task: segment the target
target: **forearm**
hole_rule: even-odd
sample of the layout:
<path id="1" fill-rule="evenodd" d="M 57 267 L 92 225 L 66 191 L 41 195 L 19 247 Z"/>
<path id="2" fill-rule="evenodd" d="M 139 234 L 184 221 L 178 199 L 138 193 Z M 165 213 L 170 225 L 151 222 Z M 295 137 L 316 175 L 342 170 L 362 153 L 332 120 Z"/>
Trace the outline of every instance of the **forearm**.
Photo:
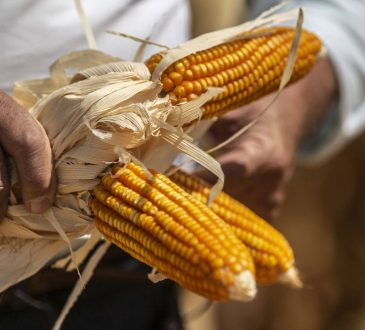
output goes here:
<path id="1" fill-rule="evenodd" d="M 318 62 L 307 76 L 300 80 L 296 83 L 285 88 L 274 105 L 267 111 L 275 111 L 279 122 L 282 126 L 282 130 L 293 142 L 297 146 L 308 135 L 316 130 L 327 111 L 329 111 L 330 105 L 337 96 L 338 86 L 337 80 L 331 63 L 329 59 L 325 59 Z"/>
<path id="2" fill-rule="evenodd" d="M 324 161 L 336 153 L 365 128 L 365 68 L 364 63 L 365 55 L 365 35 L 363 31 L 363 21 L 365 13 L 365 2 L 361 0 L 325 0 L 321 1 L 313 0 L 294 0 L 290 2 L 292 6 L 301 6 L 305 8 L 305 18 L 304 27 L 318 35 L 321 39 L 328 52 L 328 57 L 333 65 L 338 83 L 338 98 L 331 106 L 331 111 L 322 122 L 322 126 L 306 142 L 300 153 L 301 160 L 312 163 Z"/>

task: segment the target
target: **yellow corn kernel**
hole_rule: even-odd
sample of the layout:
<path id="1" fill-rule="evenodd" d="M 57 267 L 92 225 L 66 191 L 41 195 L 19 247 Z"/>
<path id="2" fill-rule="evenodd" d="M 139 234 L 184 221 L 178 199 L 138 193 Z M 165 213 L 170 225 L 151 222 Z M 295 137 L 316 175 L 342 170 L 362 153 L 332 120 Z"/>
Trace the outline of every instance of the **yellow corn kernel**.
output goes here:
<path id="1" fill-rule="evenodd" d="M 204 204 L 200 202 L 161 174 L 152 172 L 152 178 L 147 177 L 142 168 L 132 163 L 122 168 L 118 167 L 114 168 L 114 175 L 105 175 L 98 186 L 94 190 L 94 197 L 89 204 L 94 215 L 96 225 L 100 232 L 109 240 L 137 259 L 157 269 L 167 277 L 174 280 L 184 287 L 204 296 L 210 299 L 219 300 L 233 299 L 238 300 L 249 300 L 253 298 L 256 292 L 253 261 L 249 252 L 243 243 L 238 239 L 229 226 Z"/>
<path id="2" fill-rule="evenodd" d="M 270 284 L 277 281 L 288 282 L 294 286 L 300 286 L 301 284 L 294 263 L 293 251 L 284 236 L 269 224 L 241 203 L 223 192 L 218 195 L 210 206 L 213 211 L 230 226 L 236 235 L 248 248 L 254 260 L 256 272 L 256 281 L 260 284 Z M 210 192 L 210 185 L 198 178 L 187 174 L 179 170 L 171 176 L 171 180 L 180 186 L 201 202 L 206 203 Z"/>
<path id="3" fill-rule="evenodd" d="M 174 92 L 177 97 L 170 100 L 172 104 L 182 103 L 182 99 L 186 100 L 186 95 L 178 88 L 188 81 L 193 83 L 197 81 L 204 82 L 204 87 L 200 89 L 194 88 L 194 93 L 198 96 L 203 93 L 211 86 L 223 86 L 237 81 L 241 82 L 239 91 L 231 88 L 219 98 L 214 99 L 202 106 L 203 119 L 219 115 L 255 100 L 278 89 L 293 38 L 296 30 L 289 27 L 273 27 L 261 30 L 265 35 L 251 39 L 237 40 L 216 46 L 209 49 L 192 54 L 170 66 L 166 71 L 173 82 L 179 93 Z M 321 47 L 321 42 L 315 35 L 303 29 L 301 36 L 294 70 L 290 82 L 294 82 L 307 74 L 314 64 Z M 161 53 L 160 56 L 155 55 L 145 62 L 150 70 L 151 74 L 162 58 Z M 168 93 L 174 88 L 161 77 L 164 92 Z M 181 66 L 188 69 L 182 76 Z"/>

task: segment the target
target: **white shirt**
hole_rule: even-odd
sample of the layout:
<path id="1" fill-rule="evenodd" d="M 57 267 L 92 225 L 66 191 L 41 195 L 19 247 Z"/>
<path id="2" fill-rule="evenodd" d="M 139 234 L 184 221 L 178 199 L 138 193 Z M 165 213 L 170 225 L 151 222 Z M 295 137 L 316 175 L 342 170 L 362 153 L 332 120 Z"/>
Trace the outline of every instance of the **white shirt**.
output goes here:
<path id="1" fill-rule="evenodd" d="M 321 128 L 303 149 L 302 156 L 312 162 L 326 159 L 342 148 L 350 140 L 362 132 L 365 126 L 365 37 L 364 29 L 365 11 L 365 0 L 292 0 L 290 6 L 305 6 L 305 27 L 319 35 L 327 48 L 338 78 L 340 90 L 340 99 L 324 121 Z M 13 81 L 45 77 L 49 66 L 58 56 L 76 50 L 88 48 L 86 40 L 73 0 L 2 0 L 0 6 L 0 39 L 2 48 L 0 54 L 0 89 L 10 92 Z M 83 0 L 83 7 L 94 31 L 99 49 L 105 52 L 130 61 L 139 45 L 133 41 L 104 33 L 108 29 L 127 33 L 141 37 L 147 37 L 153 26 L 157 24 L 156 32 L 151 39 L 172 46 L 189 38 L 189 12 L 187 0 Z M 252 18 L 279 1 L 273 0 L 248 0 L 248 7 Z M 150 54 L 159 50 L 152 47 L 146 52 Z"/>
<path id="2" fill-rule="evenodd" d="M 1 0 L 0 7 L 0 40 L 1 44 L 0 59 L 0 89 L 10 93 L 13 83 L 18 80 L 41 78 L 48 76 L 48 67 L 60 56 L 72 51 L 89 48 L 86 39 L 74 0 Z M 189 11 L 188 0 L 83 0 L 82 4 L 86 15 L 94 32 L 97 44 L 99 50 L 126 60 L 132 60 L 140 43 L 131 40 L 105 33 L 106 29 L 131 34 L 145 39 L 154 27 L 153 40 L 169 46 L 174 46 L 189 39 Z M 147 49 L 146 54 L 150 54 L 160 51 L 160 49 L 150 45 Z"/>

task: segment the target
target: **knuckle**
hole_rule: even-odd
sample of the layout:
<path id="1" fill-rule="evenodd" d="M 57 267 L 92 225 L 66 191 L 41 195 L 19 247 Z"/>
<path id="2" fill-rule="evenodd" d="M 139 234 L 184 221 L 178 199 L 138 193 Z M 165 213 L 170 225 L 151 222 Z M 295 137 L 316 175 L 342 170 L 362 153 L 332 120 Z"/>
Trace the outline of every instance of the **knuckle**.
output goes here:
<path id="1" fill-rule="evenodd" d="M 12 154 L 28 154 L 28 152 L 40 152 L 46 145 L 46 135 L 41 127 L 33 116 L 27 111 L 13 102 L 9 106 L 5 107 L 6 113 L 4 120 L 0 120 L 1 131 L 3 146 L 8 153 Z"/>
<path id="2" fill-rule="evenodd" d="M 43 153 L 47 147 L 47 145 L 45 142 L 44 136 L 42 135 L 40 131 L 35 131 L 37 132 L 27 132 L 24 137 L 22 142 L 24 143 L 23 145 L 27 152 L 29 157 L 37 157 L 38 155 Z"/>
<path id="3" fill-rule="evenodd" d="M 292 160 L 284 154 L 279 152 L 278 153 L 274 153 L 273 157 L 271 158 L 270 163 L 271 164 L 270 168 L 272 172 L 278 175 L 285 175 L 285 174 L 291 166 L 292 164 Z"/>
<path id="4" fill-rule="evenodd" d="M 244 176 L 247 170 L 247 166 L 245 162 L 239 159 L 236 159 L 232 160 L 228 161 L 230 162 L 225 163 L 223 167 L 223 171 L 231 176 L 235 176 L 238 178 L 240 178 L 242 176 Z"/>

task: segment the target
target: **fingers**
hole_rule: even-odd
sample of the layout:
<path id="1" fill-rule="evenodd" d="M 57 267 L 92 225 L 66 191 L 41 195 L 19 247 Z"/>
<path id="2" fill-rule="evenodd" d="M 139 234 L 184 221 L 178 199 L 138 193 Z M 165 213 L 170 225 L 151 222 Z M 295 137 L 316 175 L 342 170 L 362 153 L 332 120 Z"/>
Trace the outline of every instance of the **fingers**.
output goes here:
<path id="1" fill-rule="evenodd" d="M 0 221 L 4 218 L 6 210 L 8 205 L 9 189 L 8 175 L 6 166 L 3 152 L 1 148 L 0 149 Z"/>
<path id="2" fill-rule="evenodd" d="M 263 163 L 264 159 L 260 147 L 256 147 L 255 144 L 245 143 L 244 142 L 243 147 L 227 150 L 220 156 L 215 159 L 221 164 L 225 177 L 225 181 L 224 190 L 230 194 L 235 195 L 245 188 L 245 185 L 248 184 L 248 179 L 254 175 Z M 195 171 L 196 175 L 209 182 L 213 183 L 216 179 L 213 174 L 206 170 Z"/>
<path id="3" fill-rule="evenodd" d="M 225 191 L 235 198 L 243 202 L 261 216 L 268 220 L 274 218 L 284 199 L 284 194 L 286 183 L 286 176 L 287 167 L 279 165 L 274 158 L 266 154 L 261 149 L 253 148 L 254 144 L 237 151 L 226 154 L 220 159 L 225 176 Z"/>
<path id="4" fill-rule="evenodd" d="M 42 213 L 51 206 L 55 192 L 55 179 L 52 161 L 52 154 L 48 139 L 45 132 L 41 126 L 29 113 L 10 98 L 3 94 L 0 97 L 0 143 L 6 152 L 14 159 L 17 169 L 21 186 L 23 201 L 26 207 L 30 212 L 37 213 Z"/>
<path id="5" fill-rule="evenodd" d="M 285 194 L 285 185 L 269 172 L 264 175 L 257 175 L 245 181 L 244 188 L 234 196 L 243 202 L 251 209 L 266 220 L 273 220 L 278 214 L 278 212 L 284 200 Z"/>
<path id="6" fill-rule="evenodd" d="M 270 220 L 276 217 L 284 199 L 285 188 L 291 173 L 291 168 L 277 151 L 271 154 L 271 147 L 267 148 L 268 142 L 255 135 L 246 135 L 240 139 L 240 144 L 232 147 L 219 157 L 217 159 L 221 164 L 225 177 L 224 191 L 233 197 L 242 202 L 247 206 L 265 219 Z M 214 182 L 214 177 L 207 171 L 199 171 L 197 175 L 210 182 Z"/>

